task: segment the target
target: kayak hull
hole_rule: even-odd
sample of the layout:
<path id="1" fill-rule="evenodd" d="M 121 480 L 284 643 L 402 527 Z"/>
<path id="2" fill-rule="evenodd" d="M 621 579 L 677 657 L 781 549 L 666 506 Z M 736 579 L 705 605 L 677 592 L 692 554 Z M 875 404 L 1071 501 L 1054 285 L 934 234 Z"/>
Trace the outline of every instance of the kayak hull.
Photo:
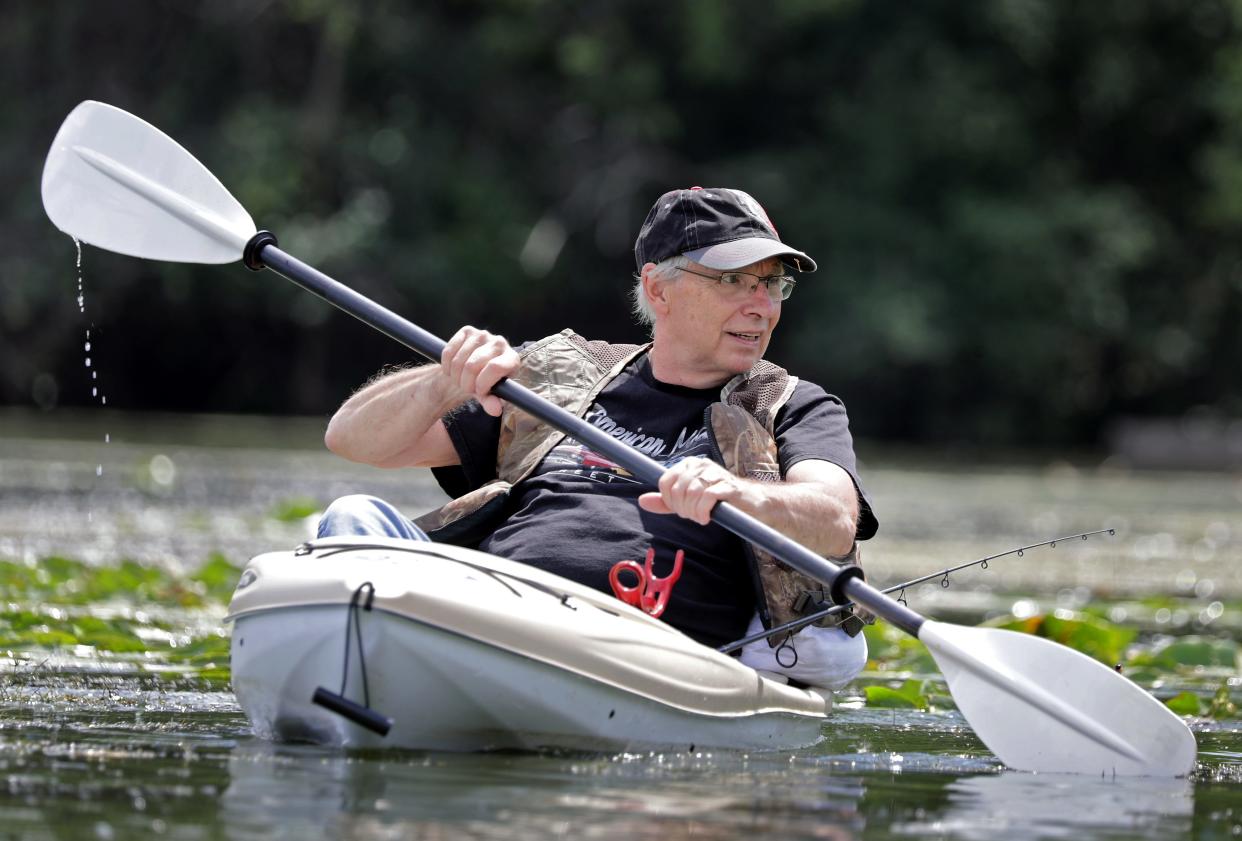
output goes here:
<path id="1" fill-rule="evenodd" d="M 365 546 L 338 537 L 303 550 L 259 556 L 247 567 L 230 609 L 232 686 L 258 737 L 345 747 L 465 751 L 562 749 L 611 752 L 653 748 L 692 751 L 709 748 L 786 751 L 818 742 L 831 701 L 827 694 L 790 687 L 750 669 L 606 595 L 512 562 L 457 547 L 366 539 Z M 382 735 L 311 700 L 321 687 L 391 720 L 391 729 Z"/>
<path id="2" fill-rule="evenodd" d="M 823 720 L 794 713 L 708 718 L 610 687 L 577 674 L 391 614 L 364 619 L 363 634 L 371 710 L 393 718 L 392 730 L 382 737 L 311 701 L 317 687 L 339 691 L 343 656 L 343 611 L 338 607 L 317 607 L 265 613 L 239 620 L 233 635 L 234 689 L 260 738 L 360 748 L 396 747 L 453 751 L 571 749 L 612 752 L 656 747 L 686 750 L 724 746 L 740 749 L 782 749 L 812 745 L 819 739 Z M 393 681 L 377 664 L 398 657 L 406 674 Z M 361 669 L 351 666 L 350 687 L 361 687 Z M 361 688 L 345 695 L 362 702 Z"/>

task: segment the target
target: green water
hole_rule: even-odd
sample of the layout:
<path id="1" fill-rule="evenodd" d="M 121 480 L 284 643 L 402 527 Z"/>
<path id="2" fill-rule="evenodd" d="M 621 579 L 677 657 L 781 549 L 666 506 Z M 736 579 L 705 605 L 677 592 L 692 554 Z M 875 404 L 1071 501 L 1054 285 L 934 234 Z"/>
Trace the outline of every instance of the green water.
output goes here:
<path id="1" fill-rule="evenodd" d="M 819 748 L 794 754 L 472 755 L 417 753 L 359 754 L 255 741 L 228 693 L 145 685 L 142 679 L 46 673 L 5 701 L 0 732 L 1 837 L 16 838 L 331 838 L 753 837 L 814 838 L 1229 838 L 1236 831 L 1240 784 L 1236 725 L 1198 727 L 1202 763 L 1191 780 L 1105 779 L 1024 774 L 1000 769 L 955 714 L 852 710 L 838 713 Z"/>
<path id="2" fill-rule="evenodd" d="M 228 688 L 227 628 L 221 623 L 233 575 L 251 553 L 292 547 L 306 535 L 306 515 L 340 492 L 375 491 L 414 511 L 434 505 L 438 492 L 422 479 L 350 467 L 310 450 L 128 440 L 117 434 L 107 443 L 0 432 L 0 574 L 0 839 L 87 838 L 904 838 L 1235 838 L 1242 834 L 1242 726 L 1236 650 L 1242 627 L 1240 485 L 1233 476 L 1128 474 L 1059 464 L 949 471 L 876 463 L 867 472 L 886 530 L 864 557 L 873 583 L 886 584 L 1026 542 L 1080 529 L 1116 527 L 1116 537 L 1033 552 L 914 588 L 906 595 L 914 609 L 950 621 L 1022 622 L 1122 663 L 1126 673 L 1161 698 L 1190 702 L 1200 761 L 1189 780 L 1102 779 L 1016 773 L 1003 769 L 963 723 L 923 651 L 881 624 L 870 630 L 874 662 L 864 678 L 841 694 L 820 746 L 798 753 L 581 755 L 350 753 L 256 741 Z"/>

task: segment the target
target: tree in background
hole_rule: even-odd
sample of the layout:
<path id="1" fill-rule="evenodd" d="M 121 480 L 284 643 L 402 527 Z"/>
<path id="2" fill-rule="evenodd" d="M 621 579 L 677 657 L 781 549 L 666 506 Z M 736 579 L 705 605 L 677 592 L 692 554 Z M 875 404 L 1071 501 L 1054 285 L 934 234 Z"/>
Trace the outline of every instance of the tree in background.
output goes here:
<path id="1" fill-rule="evenodd" d="M 406 4 L 291 0 L 271 3 L 199 3 L 29 4 L 0 35 L 13 74 L 3 79 L 10 128 L 0 136 L 6 224 L 0 256 L 0 404 L 83 404 L 81 333 L 90 321 L 113 407 L 326 414 L 357 383 L 404 351 L 293 287 L 241 270 L 144 263 L 86 249 L 86 320 L 75 306 L 74 247 L 47 224 L 38 202 L 38 169 L 60 119 L 82 98 L 108 100 L 162 127 L 205 162 L 285 248 L 441 334 L 472 321 L 521 340 L 568 326 L 595 337 L 634 341 L 642 336 L 624 315 L 636 226 L 663 189 L 694 184 L 742 186 L 761 198 L 784 235 L 820 260 L 788 305 L 771 357 L 845 397 L 861 435 L 916 442 L 1094 445 L 1119 414 L 1178 414 L 1202 405 L 1229 416 L 1241 413 L 1242 251 L 1234 234 L 1242 217 L 1242 9 L 1229 2 L 861 2 L 814 0 L 585 4 L 541 2 Z"/>

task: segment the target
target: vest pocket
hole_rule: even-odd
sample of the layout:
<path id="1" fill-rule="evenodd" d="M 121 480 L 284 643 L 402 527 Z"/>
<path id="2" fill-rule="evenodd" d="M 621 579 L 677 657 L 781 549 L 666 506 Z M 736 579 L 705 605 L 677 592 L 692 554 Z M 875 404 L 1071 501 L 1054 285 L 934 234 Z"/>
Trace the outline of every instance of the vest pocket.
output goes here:
<path id="1" fill-rule="evenodd" d="M 475 549 L 502 522 L 512 484 L 501 480 L 494 480 L 450 502 L 438 509 L 415 519 L 414 523 L 424 530 L 433 541 Z"/>

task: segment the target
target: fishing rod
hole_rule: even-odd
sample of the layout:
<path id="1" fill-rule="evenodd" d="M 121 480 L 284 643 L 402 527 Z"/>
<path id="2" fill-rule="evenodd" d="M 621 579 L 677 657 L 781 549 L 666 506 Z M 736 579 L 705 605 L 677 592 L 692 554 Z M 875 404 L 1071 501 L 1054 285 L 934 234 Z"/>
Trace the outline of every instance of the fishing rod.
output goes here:
<path id="1" fill-rule="evenodd" d="M 949 575 L 977 565 L 986 570 L 990 561 L 1012 555 L 1023 556 L 1027 550 L 1044 547 L 1055 548 L 1058 543 L 1076 539 L 1085 541 L 1091 537 L 1106 533 L 1111 536 L 1115 535 L 1114 527 L 1078 533 L 1016 548 L 950 567 L 880 590 L 884 594 L 898 593 L 895 601 L 908 606 L 905 596 L 905 590 L 912 586 L 938 578 L 943 588 L 950 587 Z M 722 653 L 732 653 L 755 641 L 764 640 L 786 633 L 794 633 L 827 617 L 841 613 L 853 607 L 853 602 L 844 602 L 824 609 L 730 643 L 717 649 Z M 827 593 L 820 591 L 818 604 L 822 604 Z M 813 598 L 815 594 L 809 590 L 806 595 Z"/>

